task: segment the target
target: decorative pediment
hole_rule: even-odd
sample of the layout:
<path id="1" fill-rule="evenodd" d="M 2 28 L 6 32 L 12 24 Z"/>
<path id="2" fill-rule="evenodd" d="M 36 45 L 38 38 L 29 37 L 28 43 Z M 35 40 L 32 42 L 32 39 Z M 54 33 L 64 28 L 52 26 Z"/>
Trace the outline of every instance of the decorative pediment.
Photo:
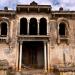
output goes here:
<path id="1" fill-rule="evenodd" d="M 39 5 L 34 1 L 29 4 L 31 5 Z"/>

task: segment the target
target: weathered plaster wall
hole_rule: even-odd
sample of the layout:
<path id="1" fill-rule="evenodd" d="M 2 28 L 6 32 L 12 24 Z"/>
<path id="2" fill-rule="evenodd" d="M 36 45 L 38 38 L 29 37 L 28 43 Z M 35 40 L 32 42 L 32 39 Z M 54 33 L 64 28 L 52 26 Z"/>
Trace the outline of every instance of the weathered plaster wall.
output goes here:
<path id="1" fill-rule="evenodd" d="M 9 65 L 14 67 L 15 68 L 17 64 L 16 64 L 18 60 L 17 56 L 18 58 L 17 54 L 18 55 L 17 53 L 19 49 L 17 42 L 17 29 L 16 18 L 15 20 L 13 19 L 8 20 L 10 21 L 9 28 L 9 33 L 8 38 L 9 36 L 8 42 L 1 42 L 0 45 L 0 60 L 2 60 L 6 59 L 9 63 Z"/>
<path id="2" fill-rule="evenodd" d="M 75 20 L 73 19 L 67 19 L 67 20 L 69 24 L 69 30 L 68 28 L 69 32 L 69 40 L 68 38 L 69 44 L 63 43 L 59 43 L 59 44 L 57 43 L 58 39 L 57 36 L 58 38 L 58 32 L 57 28 L 58 30 L 58 25 L 57 20 L 53 19 L 50 19 L 51 15 L 50 16 L 46 14 L 37 14 L 39 15 L 30 13 L 28 14 L 17 14 L 15 19 L 11 19 L 10 22 L 10 28 L 9 30 L 10 32 L 9 37 L 10 35 L 10 40 L 8 44 L 6 43 L 1 43 L 0 46 L 0 60 L 7 59 L 10 65 L 17 68 L 18 66 L 19 48 L 19 44 L 17 35 L 19 34 L 20 24 L 20 19 L 24 17 L 27 18 L 28 22 L 30 19 L 31 18 L 36 18 L 38 22 L 42 17 L 43 17 L 47 19 L 48 25 L 48 33 L 50 36 L 49 40 L 50 40 L 49 44 L 49 48 L 48 49 L 50 50 L 48 54 L 49 54 L 49 62 L 50 66 L 55 65 L 57 65 L 64 66 L 64 62 L 67 64 L 65 65 L 71 66 L 75 64 Z M 65 62 L 64 60 L 65 57 Z"/>
<path id="3" fill-rule="evenodd" d="M 61 66 L 64 66 L 64 57 L 65 57 L 65 63 L 66 63 L 66 65 L 68 65 L 68 66 L 73 66 L 75 64 L 75 35 L 74 32 L 75 32 L 75 25 L 74 25 L 75 24 L 75 20 L 67 19 L 68 23 L 69 23 L 69 38 L 68 41 L 69 41 L 69 44 L 66 44 L 66 43 L 59 43 L 59 44 L 57 42 L 58 39 L 57 39 L 57 35 L 53 34 L 54 37 L 53 38 L 51 37 L 52 38 L 52 41 L 50 42 L 50 65 L 61 65 Z M 55 38 L 55 42 L 53 42 L 54 40 L 53 39 Z M 57 29 L 55 31 L 57 33 Z M 51 32 L 54 33 L 53 30 Z M 53 23 L 50 23 L 53 24 Z M 56 25 L 57 25 L 58 23 Z M 51 36 L 53 36 L 51 35 Z M 52 21 L 51 21 L 52 22 Z M 57 22 L 57 21 L 56 21 Z M 52 29 L 52 28 L 51 28 Z"/>

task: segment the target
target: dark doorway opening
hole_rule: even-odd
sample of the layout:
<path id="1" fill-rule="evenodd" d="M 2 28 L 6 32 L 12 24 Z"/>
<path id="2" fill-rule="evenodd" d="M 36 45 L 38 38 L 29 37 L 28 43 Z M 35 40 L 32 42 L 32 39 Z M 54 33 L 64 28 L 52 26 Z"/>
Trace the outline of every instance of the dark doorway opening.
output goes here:
<path id="1" fill-rule="evenodd" d="M 45 18 L 41 18 L 40 21 L 40 22 L 39 26 L 40 24 L 39 29 L 40 27 L 39 31 L 40 29 L 40 35 L 46 35 L 47 33 L 47 22 Z"/>
<path id="2" fill-rule="evenodd" d="M 60 23 L 59 28 L 59 35 L 61 36 L 65 36 L 66 25 L 64 23 Z"/>
<path id="3" fill-rule="evenodd" d="M 6 36 L 7 34 L 7 23 L 3 22 L 1 24 L 1 35 Z"/>
<path id="4" fill-rule="evenodd" d="M 30 22 L 29 26 L 30 24 L 29 31 L 30 35 L 37 35 L 37 19 L 36 18 L 32 18 L 31 17 Z"/>
<path id="5" fill-rule="evenodd" d="M 26 18 L 22 18 L 20 21 L 20 34 L 22 35 L 26 35 L 27 33 L 27 19 Z"/>
<path id="6" fill-rule="evenodd" d="M 24 41 L 22 47 L 22 67 L 26 66 L 26 67 L 39 69 L 43 69 L 44 67 L 44 46 L 43 42 L 39 41 L 41 42 L 35 41 L 30 41 L 28 42 Z"/>

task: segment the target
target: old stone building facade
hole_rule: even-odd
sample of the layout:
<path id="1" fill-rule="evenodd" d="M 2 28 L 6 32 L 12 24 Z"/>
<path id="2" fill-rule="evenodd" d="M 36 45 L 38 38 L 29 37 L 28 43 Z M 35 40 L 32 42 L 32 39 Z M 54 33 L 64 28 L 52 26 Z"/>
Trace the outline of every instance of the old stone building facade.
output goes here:
<path id="1" fill-rule="evenodd" d="M 65 9 L 61 8 L 57 11 L 53 11 L 51 6 L 49 5 L 39 5 L 35 2 L 33 2 L 29 4 L 31 5 L 17 5 L 16 10 L 8 10 L 7 6 L 6 8 L 5 6 L 4 10 L 0 10 L 0 60 L 6 60 L 10 63 L 8 64 L 15 69 L 21 71 L 23 67 L 24 68 L 29 69 L 27 68 L 34 69 L 42 69 L 47 72 L 48 71 L 55 68 L 55 67 L 59 70 L 63 69 L 64 72 L 64 68 L 67 67 L 66 71 L 70 70 L 74 71 L 75 61 L 75 11 L 65 11 L 63 10 Z"/>

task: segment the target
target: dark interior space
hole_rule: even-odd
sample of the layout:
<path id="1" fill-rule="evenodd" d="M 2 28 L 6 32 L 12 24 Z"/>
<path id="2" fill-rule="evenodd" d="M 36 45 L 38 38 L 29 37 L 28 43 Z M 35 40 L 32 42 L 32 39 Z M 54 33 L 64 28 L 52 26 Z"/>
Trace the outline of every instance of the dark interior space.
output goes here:
<path id="1" fill-rule="evenodd" d="M 29 34 L 32 35 L 37 35 L 37 19 L 35 18 L 31 18 L 30 21 L 29 26 L 30 24 L 29 30 Z"/>
<path id="2" fill-rule="evenodd" d="M 49 12 L 47 8 L 40 8 L 40 12 L 43 12 L 48 13 Z"/>
<path id="3" fill-rule="evenodd" d="M 6 36 L 7 34 L 7 23 L 3 22 L 1 24 L 1 35 Z"/>
<path id="4" fill-rule="evenodd" d="M 20 21 L 20 34 L 22 35 L 26 35 L 27 33 L 27 19 L 26 18 L 22 18 Z"/>
<path id="5" fill-rule="evenodd" d="M 65 36 L 65 28 L 66 28 L 64 23 L 60 23 L 59 28 L 59 35 L 61 36 Z"/>
<path id="6" fill-rule="evenodd" d="M 29 12 L 33 12 L 31 13 L 36 12 L 37 14 L 38 10 L 37 8 L 31 8 L 30 7 Z"/>
<path id="7" fill-rule="evenodd" d="M 40 35 L 46 35 L 47 33 L 47 22 L 45 18 L 41 18 L 40 20 L 40 24 L 39 29 L 40 27 L 39 31 L 40 29 Z"/>
<path id="8" fill-rule="evenodd" d="M 40 69 L 44 68 L 44 51 L 43 42 L 39 41 L 41 42 L 35 41 L 30 41 L 28 42 L 24 41 L 23 43 L 22 50 L 22 54 L 23 52 L 22 57 L 22 67 L 32 68 L 35 69 L 33 68 Z"/>

